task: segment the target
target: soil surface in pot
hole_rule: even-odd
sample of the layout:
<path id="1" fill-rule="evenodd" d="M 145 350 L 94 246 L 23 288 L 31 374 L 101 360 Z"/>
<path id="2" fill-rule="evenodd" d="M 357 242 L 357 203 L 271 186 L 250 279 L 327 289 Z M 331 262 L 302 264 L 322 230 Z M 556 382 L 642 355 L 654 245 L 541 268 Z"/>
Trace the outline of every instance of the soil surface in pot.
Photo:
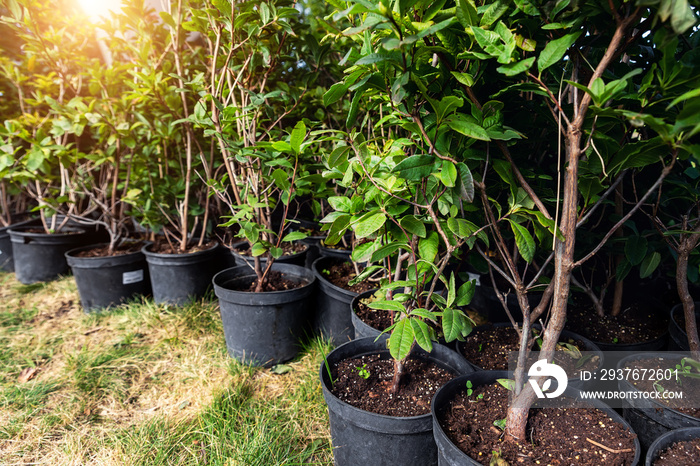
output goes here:
<path id="1" fill-rule="evenodd" d="M 321 270 L 321 275 L 334 285 L 339 287 L 359 294 L 374 287 L 371 283 L 364 281 L 351 286 L 347 283 L 357 276 L 355 269 L 351 262 L 340 260 L 331 261 L 331 265 Z"/>
<path id="2" fill-rule="evenodd" d="M 594 408 L 544 408 L 531 410 L 528 422 L 527 441 L 520 443 L 505 441 L 504 431 L 493 423 L 505 419 L 509 400 L 508 391 L 497 383 L 474 388 L 470 397 L 465 391 L 460 393 L 436 416 L 449 439 L 470 457 L 485 465 L 502 463 L 491 463 L 495 453 L 510 465 L 630 465 L 634 459 L 636 434 L 627 431 L 625 427 L 613 421 L 607 414 Z M 596 446 L 592 441 L 606 447 Z"/>
<path id="3" fill-rule="evenodd" d="M 208 250 L 213 248 L 218 244 L 216 241 L 212 240 L 205 243 L 200 246 L 196 244 L 188 246 L 184 252 L 181 252 L 178 248 L 179 244 L 175 243 L 171 244 L 166 241 L 160 241 L 149 248 L 149 252 L 160 254 L 189 254 Z"/>
<path id="4" fill-rule="evenodd" d="M 700 408 L 695 408 L 691 406 L 700 406 L 700 385 L 697 378 L 683 375 L 683 367 L 679 359 L 663 358 L 638 359 L 632 363 L 628 363 L 627 368 L 631 369 L 630 376 L 627 380 L 638 390 L 651 393 L 661 391 L 682 392 L 684 397 L 680 400 L 671 400 L 659 398 L 655 400 L 663 405 L 667 405 L 676 411 L 695 417 L 700 418 Z M 642 374 L 643 369 L 647 369 L 646 374 L 660 374 L 652 376 L 639 376 L 639 380 L 634 380 L 635 374 L 635 369 L 639 369 L 638 374 Z M 693 375 L 697 376 L 697 372 L 688 367 L 687 371 L 692 371 Z"/>
<path id="5" fill-rule="evenodd" d="M 115 250 L 110 254 L 108 245 L 98 247 L 86 250 L 83 250 L 75 254 L 76 257 L 89 258 L 115 256 L 125 255 L 139 252 L 144 244 L 142 241 L 128 241 L 115 248 Z"/>
<path id="6" fill-rule="evenodd" d="M 700 438 L 691 440 L 674 443 L 668 448 L 659 454 L 652 464 L 655 466 L 685 466 L 700 465 Z"/>
<path id="7" fill-rule="evenodd" d="M 285 242 L 280 246 L 283 250 L 283 256 L 288 256 L 300 253 L 306 250 L 309 247 L 305 244 L 301 243 L 293 243 Z M 240 255 L 249 257 L 252 255 L 249 245 L 245 244 L 236 248 L 235 247 L 235 252 Z"/>
<path id="8" fill-rule="evenodd" d="M 508 370 L 508 363 L 509 353 L 518 351 L 520 343 L 517 332 L 510 327 L 490 327 L 474 331 L 467 337 L 465 341 L 458 344 L 459 351 L 463 354 L 468 361 L 485 370 Z M 578 361 L 563 350 L 555 353 L 555 361 L 571 376 L 577 376 L 581 369 L 594 370 L 598 367 L 599 359 L 594 357 L 576 367 Z M 559 343 L 566 343 L 574 346 L 581 351 L 587 350 L 583 342 L 571 339 L 561 338 Z M 563 348 L 558 346 L 558 350 Z"/>
<path id="9" fill-rule="evenodd" d="M 58 230 L 54 232 L 48 233 L 42 228 L 27 228 L 20 230 L 24 233 L 41 234 L 52 234 L 67 235 L 80 234 L 84 231 L 70 230 L 66 231 L 62 230 Z"/>
<path id="10" fill-rule="evenodd" d="M 282 272 L 271 270 L 267 276 L 267 283 L 262 292 L 283 291 L 302 287 L 309 283 L 305 280 L 301 279 L 290 279 Z M 256 287 L 258 282 L 257 277 L 254 278 L 248 277 L 241 277 L 233 280 L 227 284 L 228 288 L 238 291 L 255 292 Z"/>
<path id="11" fill-rule="evenodd" d="M 331 392 L 341 400 L 355 407 L 378 414 L 400 417 L 416 416 L 429 413 L 431 400 L 436 391 L 445 383 L 454 377 L 453 373 L 425 360 L 410 357 L 406 360 L 401 383 L 397 394 L 391 394 L 394 370 L 394 363 L 392 359 L 383 359 L 378 355 L 366 355 L 359 358 L 353 358 L 340 361 L 331 372 L 335 380 Z"/>
<path id="12" fill-rule="evenodd" d="M 576 306 L 570 306 L 567 316 L 566 329 L 571 330 L 595 342 L 610 344 L 633 344 L 651 341 L 661 337 L 668 329 L 668 317 L 654 308 L 648 309 L 642 309 L 637 306 L 625 308 L 617 317 L 607 314 L 600 318 L 592 307 Z"/>

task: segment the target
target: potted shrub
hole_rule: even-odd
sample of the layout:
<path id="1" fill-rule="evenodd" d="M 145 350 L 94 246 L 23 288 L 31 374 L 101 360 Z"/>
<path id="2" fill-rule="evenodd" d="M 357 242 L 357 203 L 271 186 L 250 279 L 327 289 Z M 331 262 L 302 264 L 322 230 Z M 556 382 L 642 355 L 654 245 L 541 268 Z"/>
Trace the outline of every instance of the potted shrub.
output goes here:
<path id="1" fill-rule="evenodd" d="M 127 200 L 132 206 L 131 214 L 143 225 L 154 231 L 152 244 L 145 245 L 142 250 L 147 260 L 155 302 L 182 304 L 188 300 L 203 296 L 211 286 L 211 279 L 224 265 L 218 243 L 211 235 L 211 189 L 205 182 L 211 170 L 215 152 L 192 120 L 200 109 L 196 102 L 205 90 L 206 69 L 202 62 L 203 48 L 196 44 L 188 44 L 189 36 L 183 25 L 192 20 L 195 9 L 179 5 L 159 14 L 165 20 L 156 42 L 162 49 L 161 55 L 149 54 L 144 72 L 136 76 L 133 95 L 139 103 L 137 113 L 140 123 L 136 132 L 139 151 L 132 177 L 132 195 Z"/>
<path id="2" fill-rule="evenodd" d="M 219 5 L 214 11 L 194 12 L 193 24 L 207 38 L 210 54 L 208 65 L 211 82 L 204 99 L 197 104 L 190 120 L 213 138 L 221 156 L 221 167 L 207 182 L 229 212 L 222 220 L 222 227 L 234 226 L 239 237 L 247 241 L 253 264 L 226 269 L 212 279 L 220 307 L 228 351 L 231 356 L 253 364 L 268 365 L 292 358 L 299 349 L 298 341 L 309 329 L 311 294 L 315 281 L 312 273 L 302 266 L 283 264 L 278 261 L 306 234 L 288 230 L 288 217 L 294 199 L 304 191 L 309 173 L 307 163 L 317 142 L 323 139 L 320 134 L 307 130 L 308 110 L 299 104 L 314 81 L 308 67 L 322 66 L 301 55 L 306 31 L 298 20 L 299 12 L 284 3 Z M 238 70 L 234 79 L 228 80 L 229 69 Z M 274 221 L 273 212 L 280 212 L 279 222 Z M 231 17 L 238 18 L 228 26 Z M 288 125 L 289 131 L 281 130 Z"/>

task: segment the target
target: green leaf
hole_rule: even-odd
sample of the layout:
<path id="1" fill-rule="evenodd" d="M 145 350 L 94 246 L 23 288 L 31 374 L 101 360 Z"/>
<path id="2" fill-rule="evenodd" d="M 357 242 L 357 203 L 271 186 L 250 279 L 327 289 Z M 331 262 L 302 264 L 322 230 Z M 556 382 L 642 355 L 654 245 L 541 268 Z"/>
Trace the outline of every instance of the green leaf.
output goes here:
<path id="1" fill-rule="evenodd" d="M 370 261 L 374 263 L 374 262 L 378 262 L 391 255 L 401 248 L 406 248 L 409 246 L 405 243 L 401 242 L 392 242 L 385 245 L 376 250 L 371 256 Z"/>
<path id="2" fill-rule="evenodd" d="M 456 0 L 456 6 L 455 13 L 460 24 L 465 28 L 478 24 L 479 18 L 474 0 Z"/>
<path id="3" fill-rule="evenodd" d="M 462 115 L 458 114 L 451 115 L 445 119 L 445 121 L 451 129 L 471 138 L 489 142 L 491 140 L 485 129 L 474 122 L 470 121 Z"/>
<path id="4" fill-rule="evenodd" d="M 352 203 L 349 198 L 342 196 L 330 196 L 327 200 L 330 205 L 334 210 L 344 212 L 352 212 Z"/>
<path id="5" fill-rule="evenodd" d="M 640 278 L 643 279 L 651 275 L 656 269 L 660 263 L 661 259 L 661 255 L 659 252 L 655 252 L 645 258 L 641 265 L 640 270 Z"/>
<path id="6" fill-rule="evenodd" d="M 381 212 L 376 212 L 374 213 L 370 213 L 362 217 L 362 218 L 354 227 L 355 234 L 358 239 L 364 238 L 376 232 L 383 226 L 386 221 L 386 215 Z"/>
<path id="7" fill-rule="evenodd" d="M 368 305 L 371 309 L 392 311 L 397 312 L 405 312 L 405 307 L 401 302 L 393 300 L 378 300 L 370 303 Z"/>
<path id="8" fill-rule="evenodd" d="M 454 187 L 457 179 L 457 170 L 454 164 L 448 160 L 443 160 L 442 165 L 442 169 L 440 173 L 440 178 L 443 183 L 446 187 Z"/>
<path id="9" fill-rule="evenodd" d="M 421 238 L 425 238 L 426 234 L 426 230 L 425 225 L 422 221 L 418 220 L 414 215 L 408 215 L 400 219 L 400 225 L 408 232 Z"/>
<path id="10" fill-rule="evenodd" d="M 456 289 L 454 273 L 451 273 L 447 290 L 448 292 L 446 303 L 448 307 L 452 306 L 455 301 L 456 297 L 456 292 L 455 287 Z"/>
<path id="11" fill-rule="evenodd" d="M 275 183 L 275 185 L 283 191 L 287 191 L 290 187 L 290 182 L 289 178 L 287 174 L 284 170 L 280 169 L 275 169 L 271 175 Z"/>
<path id="12" fill-rule="evenodd" d="M 431 352 L 433 347 L 432 342 L 430 329 L 427 324 L 423 321 L 419 319 L 415 318 L 408 318 L 411 324 L 415 339 L 419 346 L 427 352 Z"/>
<path id="13" fill-rule="evenodd" d="M 358 89 L 353 96 L 346 120 L 346 127 L 350 128 L 354 127 L 357 123 L 357 115 L 359 111 L 359 108 L 365 89 L 363 86 L 362 88 Z"/>
<path id="14" fill-rule="evenodd" d="M 648 241 L 644 237 L 640 236 L 633 236 L 628 238 L 625 245 L 625 254 L 628 261 L 634 266 L 641 264 L 645 257 L 647 252 Z"/>
<path id="15" fill-rule="evenodd" d="M 497 379 L 497 382 L 510 391 L 514 391 L 515 389 L 515 381 L 511 379 Z"/>
<path id="16" fill-rule="evenodd" d="M 395 166 L 392 172 L 397 174 L 400 177 L 412 181 L 419 181 L 428 176 L 433 172 L 433 168 L 435 161 L 435 157 L 428 155 L 414 155 L 405 159 Z"/>
<path id="17" fill-rule="evenodd" d="M 468 281 L 461 285 L 457 293 L 457 298 L 455 302 L 455 306 L 466 306 L 471 303 L 474 296 L 476 290 L 476 286 L 475 281 Z"/>
<path id="18" fill-rule="evenodd" d="M 626 277 L 632 268 L 632 264 L 626 259 L 622 259 L 618 265 L 616 269 L 616 282 L 622 282 Z"/>
<path id="19" fill-rule="evenodd" d="M 389 349 L 392 357 L 397 360 L 402 360 L 406 358 L 410 352 L 412 346 L 415 339 L 413 328 L 408 319 L 401 319 L 394 327 L 389 338 Z"/>
<path id="20" fill-rule="evenodd" d="M 290 145 L 295 154 L 299 154 L 301 150 L 301 145 L 305 139 L 306 133 L 306 127 L 303 121 L 299 121 L 295 126 L 291 133 L 290 140 Z"/>
<path id="21" fill-rule="evenodd" d="M 531 235 L 527 229 L 521 225 L 509 219 L 516 243 L 522 257 L 529 263 L 531 262 L 534 256 L 535 248 L 535 243 Z"/>
<path id="22" fill-rule="evenodd" d="M 307 236 L 305 233 L 296 231 L 292 231 L 285 236 L 282 241 L 287 242 L 291 242 L 301 240 L 306 238 Z"/>
<path id="23" fill-rule="evenodd" d="M 471 321 L 465 316 L 463 312 L 457 309 L 448 308 L 444 310 L 442 318 L 442 328 L 446 342 L 450 342 L 465 337 L 471 333 L 472 328 Z"/>
<path id="24" fill-rule="evenodd" d="M 432 263 L 437 255 L 438 251 L 439 242 L 439 238 L 437 232 L 432 231 L 427 238 L 423 238 L 419 240 L 418 248 L 420 257 L 427 262 Z"/>
<path id="25" fill-rule="evenodd" d="M 470 170 L 466 164 L 460 162 L 457 166 L 459 173 L 459 185 L 460 195 L 461 199 L 469 203 L 473 202 L 475 192 L 474 189 L 474 183 L 472 174 Z"/>
<path id="26" fill-rule="evenodd" d="M 362 57 L 356 61 L 355 65 L 367 65 L 385 62 L 390 62 L 394 63 L 398 65 L 397 55 L 388 53 L 372 53 Z"/>
<path id="27" fill-rule="evenodd" d="M 540 54 L 538 60 L 538 69 L 540 74 L 546 69 L 561 60 L 580 35 L 582 31 L 579 31 L 574 33 L 566 35 L 558 39 L 552 41 L 547 44 Z"/>
<path id="28" fill-rule="evenodd" d="M 474 79 L 472 75 L 467 73 L 463 73 L 452 71 L 451 73 L 457 80 L 459 82 L 464 85 L 468 87 L 472 87 L 474 83 Z"/>
<path id="29" fill-rule="evenodd" d="M 252 246 L 251 251 L 251 255 L 254 257 L 260 256 L 266 253 L 268 250 L 261 242 L 257 242 Z"/>
<path id="30" fill-rule="evenodd" d="M 501 73 L 507 76 L 513 76 L 517 75 L 526 71 L 533 65 L 536 58 L 531 56 L 530 58 L 500 66 L 496 70 Z"/>

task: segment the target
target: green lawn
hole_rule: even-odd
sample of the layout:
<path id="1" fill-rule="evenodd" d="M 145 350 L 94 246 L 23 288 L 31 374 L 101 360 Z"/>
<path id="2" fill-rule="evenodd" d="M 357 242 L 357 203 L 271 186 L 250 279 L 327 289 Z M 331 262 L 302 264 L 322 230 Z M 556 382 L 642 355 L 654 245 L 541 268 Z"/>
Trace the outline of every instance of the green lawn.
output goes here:
<path id="1" fill-rule="evenodd" d="M 0 464 L 97 465 L 157 465 L 161 464 L 258 465 L 332 464 L 327 413 L 316 373 L 329 345 L 320 340 L 310 341 L 284 374 L 238 364 L 227 356 L 216 299 L 203 300 L 183 307 L 156 305 L 150 300 L 137 301 L 108 312 L 84 314 L 72 276 L 51 283 L 23 286 L 10 274 L 0 273 Z"/>

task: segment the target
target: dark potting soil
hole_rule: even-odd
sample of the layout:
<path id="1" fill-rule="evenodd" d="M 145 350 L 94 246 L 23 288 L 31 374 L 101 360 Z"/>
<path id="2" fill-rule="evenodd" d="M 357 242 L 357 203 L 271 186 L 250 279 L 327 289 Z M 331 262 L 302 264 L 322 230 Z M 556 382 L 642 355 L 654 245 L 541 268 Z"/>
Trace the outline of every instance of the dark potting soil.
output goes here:
<path id="1" fill-rule="evenodd" d="M 36 234 L 55 234 L 66 235 L 79 234 L 84 232 L 81 230 L 69 230 L 65 231 L 61 230 L 50 233 L 48 233 L 42 228 L 27 228 L 22 230 L 22 232 Z"/>
<path id="2" fill-rule="evenodd" d="M 149 250 L 149 252 L 160 254 L 187 254 L 205 251 L 211 249 L 217 245 L 216 241 L 212 240 L 205 243 L 200 246 L 196 244 L 188 246 L 184 252 L 181 252 L 178 248 L 179 244 L 175 243 L 171 244 L 166 241 L 160 241 L 153 245 Z"/>
<path id="3" fill-rule="evenodd" d="M 129 242 L 119 246 L 110 254 L 108 245 L 81 251 L 74 255 L 77 257 L 86 258 L 117 256 L 139 252 L 143 246 L 143 242 L 139 241 L 137 242 Z"/>
<path id="4" fill-rule="evenodd" d="M 356 277 L 357 275 L 351 262 L 341 260 L 332 261 L 331 265 L 320 271 L 325 278 L 336 286 L 359 294 L 360 293 L 370 290 L 374 287 L 371 283 L 364 281 L 351 286 L 347 283 Z"/>
<path id="5" fill-rule="evenodd" d="M 292 243 L 286 242 L 281 244 L 281 248 L 283 249 L 283 256 L 288 256 L 303 252 L 309 247 L 305 244 L 301 243 Z M 243 256 L 251 256 L 251 250 L 248 244 L 245 244 L 235 249 L 235 252 Z"/>
<path id="6" fill-rule="evenodd" d="M 677 411 L 700 419 L 700 408 L 693 408 L 700 405 L 700 384 L 698 379 L 683 375 L 683 368 L 679 359 L 656 357 L 657 358 L 641 359 L 625 367 L 632 370 L 627 380 L 640 391 L 651 393 L 661 391 L 682 392 L 683 396 L 681 400 L 657 398 L 656 401 Z M 646 369 L 656 374 L 663 373 L 663 376 L 639 376 L 639 380 L 632 380 L 635 376 L 634 369 Z M 641 370 L 636 373 L 641 374 Z"/>
<path id="7" fill-rule="evenodd" d="M 509 353 L 518 351 L 520 342 L 517 333 L 513 327 L 498 327 L 494 326 L 473 331 L 464 342 L 458 343 L 458 348 L 468 361 L 485 370 L 508 370 L 508 363 Z M 563 351 L 555 351 L 555 361 L 571 376 L 577 376 L 581 369 L 590 370 L 595 370 L 599 362 L 598 357 L 591 358 L 579 367 L 575 367 L 578 361 Z M 560 338 L 560 343 L 567 343 L 576 347 L 581 351 L 586 351 L 583 342 L 564 338 Z"/>
<path id="8" fill-rule="evenodd" d="M 660 453 L 653 463 L 654 466 L 694 466 L 700 464 L 700 438 L 686 441 L 678 442 L 673 444 L 668 448 Z"/>
<path id="9" fill-rule="evenodd" d="M 379 310 L 371 309 L 364 301 L 366 300 L 358 300 L 356 308 L 354 310 L 357 317 L 372 328 L 382 331 L 391 326 L 392 322 L 391 311 L 385 310 Z M 374 300 L 371 296 L 369 300 Z"/>
<path id="10" fill-rule="evenodd" d="M 455 445 L 472 458 L 484 465 L 503 463 L 491 463 L 494 453 L 511 465 L 630 465 L 634 457 L 634 440 L 637 436 L 614 421 L 605 413 L 594 408 L 552 408 L 530 409 L 527 430 L 527 441 L 518 443 L 506 440 L 503 430 L 493 423 L 505 419 L 509 401 L 508 391 L 498 383 L 475 387 L 470 397 L 465 391 L 459 394 L 437 414 L 439 422 L 447 436 Z M 606 447 L 604 449 L 590 442 L 595 442 Z"/>
<path id="11" fill-rule="evenodd" d="M 306 280 L 296 278 L 292 279 L 287 278 L 286 274 L 272 269 L 267 276 L 267 284 L 263 287 L 263 292 L 283 291 L 302 287 L 308 283 Z M 257 278 L 242 277 L 227 284 L 227 286 L 234 290 L 238 291 L 255 292 L 256 287 L 258 282 Z"/>
<path id="12" fill-rule="evenodd" d="M 571 330 L 595 342 L 611 344 L 630 344 L 641 343 L 654 340 L 660 337 L 668 330 L 668 317 L 653 307 L 645 309 L 635 306 L 623 309 L 618 316 L 606 315 L 600 318 L 592 307 L 570 306 L 567 315 L 566 329 Z"/>
<path id="13" fill-rule="evenodd" d="M 405 362 L 404 373 L 397 395 L 391 393 L 394 370 L 394 363 L 392 359 L 383 359 L 378 355 L 368 355 L 358 358 L 342 360 L 331 371 L 335 380 L 331 392 L 341 400 L 355 407 L 378 414 L 400 417 L 406 417 L 426 414 L 430 412 L 431 399 L 439 388 L 454 377 L 453 373 L 421 359 L 409 357 Z"/>

